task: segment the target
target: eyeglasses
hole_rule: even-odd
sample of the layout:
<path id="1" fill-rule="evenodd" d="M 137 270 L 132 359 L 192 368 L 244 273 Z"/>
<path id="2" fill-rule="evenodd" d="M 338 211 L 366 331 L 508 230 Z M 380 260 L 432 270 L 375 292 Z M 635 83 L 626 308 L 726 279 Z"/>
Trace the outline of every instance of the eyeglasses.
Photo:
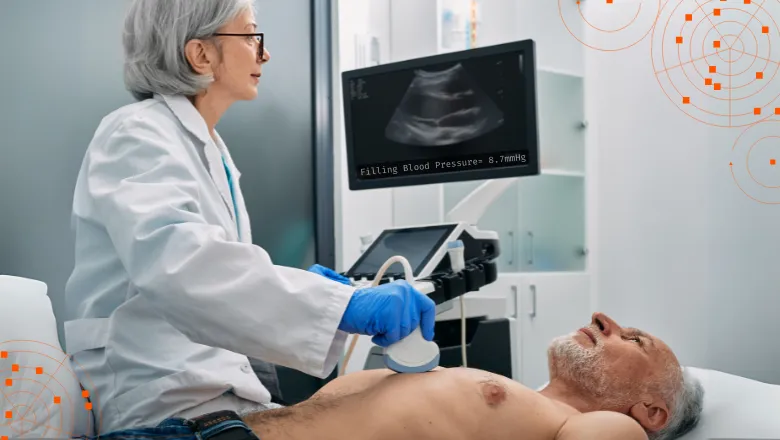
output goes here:
<path id="1" fill-rule="evenodd" d="M 252 37 L 256 39 L 259 43 L 258 50 L 258 55 L 261 60 L 265 60 L 264 45 L 264 33 L 216 33 L 212 35 L 219 36 L 231 36 L 248 37 Z"/>

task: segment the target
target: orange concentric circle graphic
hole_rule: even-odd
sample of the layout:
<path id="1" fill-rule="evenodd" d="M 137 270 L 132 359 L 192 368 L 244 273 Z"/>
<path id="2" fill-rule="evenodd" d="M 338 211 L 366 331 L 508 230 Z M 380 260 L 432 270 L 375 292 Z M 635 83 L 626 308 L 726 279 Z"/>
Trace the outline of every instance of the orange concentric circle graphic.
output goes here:
<path id="1" fill-rule="evenodd" d="M 0 440 L 19 438 L 69 438 L 87 433 L 95 429 L 96 425 L 93 408 L 96 397 L 90 391 L 91 385 L 87 377 L 75 374 L 71 358 L 59 348 L 46 343 L 29 340 L 9 340 L 0 343 Z"/>
<path id="2" fill-rule="evenodd" d="M 760 203 L 773 205 L 780 204 L 780 119 L 773 118 L 753 125 L 746 129 L 737 139 L 733 145 L 729 164 L 730 172 L 735 183 L 742 192 L 751 199 Z"/>
<path id="3" fill-rule="evenodd" d="M 650 32 L 655 24 L 662 7 L 662 0 L 558 0 L 559 12 L 564 25 L 570 34 L 582 44 L 592 49 L 609 52 L 619 51 L 633 47 L 644 39 Z"/>
<path id="4" fill-rule="evenodd" d="M 658 21 L 652 31 L 651 48 L 652 63 L 656 78 L 666 96 L 683 112 L 699 122 L 718 127 L 746 127 L 780 114 L 780 25 L 775 17 L 780 16 L 780 3 L 776 0 L 668 0 L 661 11 Z"/>

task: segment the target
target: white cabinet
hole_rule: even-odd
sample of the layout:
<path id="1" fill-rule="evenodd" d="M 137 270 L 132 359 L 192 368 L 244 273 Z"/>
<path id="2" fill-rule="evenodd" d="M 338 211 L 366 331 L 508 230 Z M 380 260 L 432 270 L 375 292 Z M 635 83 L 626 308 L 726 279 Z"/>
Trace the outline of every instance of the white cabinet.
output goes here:
<path id="1" fill-rule="evenodd" d="M 468 316 L 486 315 L 490 317 L 506 316 L 512 320 L 511 332 L 513 356 L 513 379 L 533 389 L 537 389 L 549 380 L 548 372 L 547 349 L 554 338 L 571 333 L 589 324 L 593 310 L 589 275 L 584 272 L 547 272 L 545 273 L 502 273 L 496 282 L 483 288 L 478 293 L 466 295 L 474 303 L 465 310 Z M 459 315 L 459 309 L 453 310 L 447 318 L 451 319 Z M 499 311 L 499 298 L 503 298 L 504 311 Z"/>
<path id="2" fill-rule="evenodd" d="M 521 276 L 518 284 L 515 336 L 518 348 L 515 354 L 519 367 L 519 375 L 516 379 L 527 386 L 535 389 L 549 380 L 548 370 L 547 349 L 554 338 L 570 333 L 589 323 L 591 314 L 589 279 L 586 273 L 546 273 Z"/>

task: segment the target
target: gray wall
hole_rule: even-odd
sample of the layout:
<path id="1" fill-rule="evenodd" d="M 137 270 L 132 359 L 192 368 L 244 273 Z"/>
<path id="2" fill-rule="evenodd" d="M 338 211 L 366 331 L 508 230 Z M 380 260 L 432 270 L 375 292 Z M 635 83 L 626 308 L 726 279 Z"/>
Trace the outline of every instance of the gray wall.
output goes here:
<path id="1" fill-rule="evenodd" d="M 122 83 L 121 27 L 127 0 L 1 0 L 0 5 L 0 50 L 3 60 L 0 77 L 0 186 L 4 190 L 0 195 L 0 273 L 45 280 L 62 331 L 64 286 L 73 265 L 73 240 L 70 225 L 72 191 L 83 154 L 101 118 L 115 108 L 132 101 Z M 257 17 L 260 29 L 265 32 L 272 61 L 265 67 L 258 100 L 238 104 L 227 113 L 218 127 L 242 172 L 242 183 L 252 224 L 255 243 L 266 248 L 278 264 L 305 268 L 315 261 L 315 200 L 313 167 L 311 23 L 310 0 L 257 0 Z"/>

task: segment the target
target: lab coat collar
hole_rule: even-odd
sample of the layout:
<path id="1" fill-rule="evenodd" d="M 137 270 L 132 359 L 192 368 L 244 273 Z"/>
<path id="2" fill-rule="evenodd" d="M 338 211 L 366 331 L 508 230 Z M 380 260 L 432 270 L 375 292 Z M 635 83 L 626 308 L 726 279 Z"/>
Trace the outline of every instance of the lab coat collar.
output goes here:
<path id="1" fill-rule="evenodd" d="M 202 142 L 208 145 L 210 138 L 208 128 L 202 116 L 197 110 L 190 100 L 186 96 L 178 95 L 155 95 L 156 98 L 164 101 L 186 129 Z"/>
<path id="2" fill-rule="evenodd" d="M 166 95 L 157 95 L 158 99 L 162 99 L 169 107 L 174 114 L 180 121 L 184 127 L 198 139 L 205 144 L 214 144 L 221 154 L 225 157 L 232 172 L 235 178 L 240 177 L 240 172 L 235 168 L 230 155 L 219 133 L 215 130 L 214 134 L 216 139 L 212 139 L 208 132 L 208 128 L 202 116 L 188 98 L 184 96 Z"/>

